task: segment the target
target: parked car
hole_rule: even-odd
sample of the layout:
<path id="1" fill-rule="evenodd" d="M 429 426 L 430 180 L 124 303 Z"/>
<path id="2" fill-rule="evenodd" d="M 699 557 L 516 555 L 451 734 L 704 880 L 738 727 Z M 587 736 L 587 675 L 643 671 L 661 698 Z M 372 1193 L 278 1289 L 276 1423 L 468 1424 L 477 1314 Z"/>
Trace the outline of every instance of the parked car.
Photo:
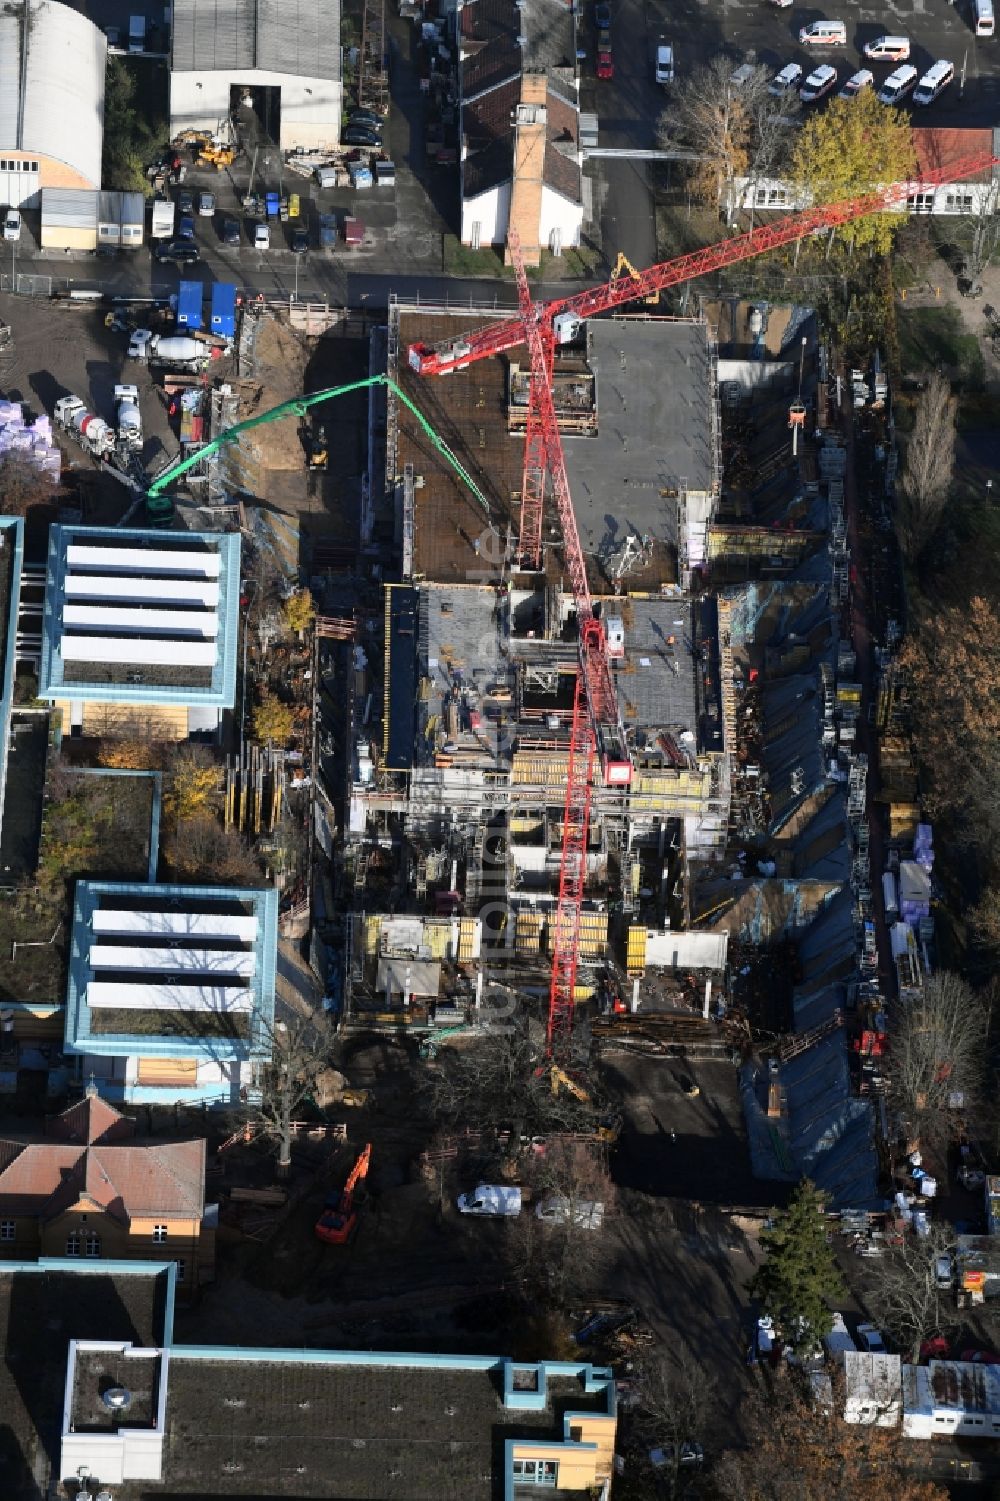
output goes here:
<path id="1" fill-rule="evenodd" d="M 730 78 L 730 84 L 734 87 L 741 87 L 751 81 L 754 77 L 757 71 L 756 65 L 748 62 L 743 64 L 736 68 Z"/>
<path id="2" fill-rule="evenodd" d="M 846 24 L 841 21 L 825 20 L 817 20 L 799 30 L 799 44 L 810 46 L 846 46 L 847 42 Z"/>
<path id="3" fill-rule="evenodd" d="M 768 86 L 768 92 L 772 95 L 779 97 L 793 90 L 799 86 L 803 76 L 803 67 L 796 63 L 789 63 L 778 72 Z"/>
<path id="4" fill-rule="evenodd" d="M 290 247 L 293 254 L 303 254 L 307 252 L 309 248 L 309 236 L 306 229 L 300 227 L 294 229 L 291 236 Z"/>
<path id="5" fill-rule="evenodd" d="M 845 83 L 839 92 L 838 97 L 845 99 L 853 99 L 865 89 L 872 86 L 874 82 L 874 75 L 869 69 L 861 69 L 853 74 Z"/>
<path id="6" fill-rule="evenodd" d="M 836 68 L 830 65 L 822 65 L 817 68 L 807 77 L 800 90 L 800 97 L 804 103 L 816 102 L 830 92 L 837 83 L 838 76 Z"/>
<path id="7" fill-rule="evenodd" d="M 268 250 L 270 247 L 270 228 L 268 224 L 264 222 L 259 222 L 254 225 L 253 240 L 254 248 L 260 250 Z"/>
<path id="8" fill-rule="evenodd" d="M 234 218 L 228 217 L 224 219 L 223 228 L 223 241 L 228 246 L 235 247 L 239 247 L 241 243 L 241 235 L 239 222 Z"/>
<path id="9" fill-rule="evenodd" d="M 938 1288 L 948 1289 L 952 1288 L 954 1277 L 954 1265 L 951 1255 L 943 1254 L 936 1257 L 935 1262 L 935 1283 Z"/>
<path id="10" fill-rule="evenodd" d="M 909 92 L 913 89 L 918 77 L 917 69 L 911 65 L 904 65 L 890 74 L 878 92 L 877 97 L 880 102 L 887 105 L 895 105 L 901 102 Z"/>
<path id="11" fill-rule="evenodd" d="M 857 1329 L 858 1340 L 864 1349 L 871 1353 L 886 1353 L 886 1348 L 881 1333 L 873 1323 L 860 1323 Z"/>
<path id="12" fill-rule="evenodd" d="M 600 1229 L 603 1223 L 604 1213 L 604 1203 L 597 1201 L 572 1201 L 562 1194 L 552 1194 L 540 1199 L 535 1209 L 536 1218 L 546 1223 L 572 1223 L 576 1228 L 591 1229 Z"/>
<path id="13" fill-rule="evenodd" d="M 895 35 L 883 35 L 864 45 L 865 56 L 871 60 L 883 62 L 903 62 L 909 60 L 911 43 L 907 37 Z"/>
<path id="14" fill-rule="evenodd" d="M 178 192 L 176 199 L 177 207 L 177 211 L 179 215 L 191 215 L 194 210 L 194 204 L 193 193 L 189 190 L 185 189 Z"/>
<path id="15" fill-rule="evenodd" d="M 372 110 L 364 107 L 354 107 L 349 109 L 347 118 L 349 124 L 355 124 L 366 125 L 374 129 L 381 129 L 383 122 L 382 117 Z"/>
<path id="16" fill-rule="evenodd" d="M 675 74 L 675 66 L 672 46 L 661 39 L 657 46 L 656 52 L 654 76 L 657 84 L 668 84 L 673 82 Z"/>
<path id="17" fill-rule="evenodd" d="M 382 144 L 380 135 L 368 126 L 354 125 L 348 125 L 342 135 L 342 144 L 349 146 L 359 147 L 378 148 Z"/>
<path id="18" fill-rule="evenodd" d="M 608 80 L 614 77 L 614 63 L 611 47 L 598 47 L 596 63 L 596 77 L 601 80 Z"/>
<path id="19" fill-rule="evenodd" d="M 594 24 L 599 29 L 605 29 L 610 27 L 611 19 L 611 11 L 610 4 L 605 0 L 598 0 L 594 7 Z"/>
<path id="20" fill-rule="evenodd" d="M 470 1192 L 459 1196 L 456 1202 L 460 1213 L 485 1217 L 516 1217 L 521 1213 L 522 1193 L 520 1186 L 481 1184 Z"/>
<path id="21" fill-rule="evenodd" d="M 194 219 L 189 216 L 182 216 L 179 221 L 177 229 L 178 238 L 186 240 L 194 240 L 195 236 Z"/>
<path id="22" fill-rule="evenodd" d="M 204 217 L 210 217 L 214 216 L 216 205 L 215 195 L 211 192 L 203 191 L 199 194 L 198 207 L 198 215 Z"/>
<path id="23" fill-rule="evenodd" d="M 200 252 L 194 240 L 173 240 L 158 242 L 154 247 L 154 253 L 158 261 L 162 263 L 172 262 L 179 265 L 184 265 L 194 263 L 200 259 Z"/>
<path id="24" fill-rule="evenodd" d="M 924 106 L 932 104 L 953 80 L 955 71 L 953 63 L 946 60 L 939 60 L 927 71 L 916 86 L 913 96 L 914 104 Z"/>
<path id="25" fill-rule="evenodd" d="M 696 1443 L 683 1442 L 678 1446 L 667 1444 L 649 1449 L 649 1460 L 654 1469 L 671 1468 L 676 1463 L 685 1468 L 702 1468 L 704 1461 L 704 1454 L 702 1446 Z"/>
<path id="26" fill-rule="evenodd" d="M 20 211 L 16 208 L 11 207 L 6 210 L 3 222 L 3 237 L 5 241 L 16 242 L 20 240 L 22 227 L 22 217 Z"/>
<path id="27" fill-rule="evenodd" d="M 967 1348 L 960 1353 L 959 1358 L 960 1362 L 995 1365 L 1000 1365 L 1000 1356 L 988 1350 L 977 1348 Z"/>

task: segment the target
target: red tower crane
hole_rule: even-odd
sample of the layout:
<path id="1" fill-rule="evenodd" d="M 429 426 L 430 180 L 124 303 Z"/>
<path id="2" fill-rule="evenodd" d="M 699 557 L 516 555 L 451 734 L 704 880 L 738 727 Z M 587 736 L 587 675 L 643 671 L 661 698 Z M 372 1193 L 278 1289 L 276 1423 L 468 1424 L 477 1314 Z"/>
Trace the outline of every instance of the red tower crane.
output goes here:
<path id="1" fill-rule="evenodd" d="M 440 346 L 410 345 L 409 365 L 420 374 L 447 374 L 526 342 L 532 363 L 522 493 L 520 546 L 523 561 L 539 566 L 546 477 L 550 474 L 563 534 L 563 549 L 579 620 L 580 663 L 575 687 L 567 769 L 558 899 L 555 920 L 547 1034 L 549 1054 L 560 1053 L 572 1027 L 595 749 L 599 754 L 606 784 L 629 785 L 631 770 L 603 624 L 594 610 L 567 477 L 552 388 L 555 344 L 572 341 L 584 320 L 794 242 L 802 238 L 905 203 L 911 193 L 974 175 L 1000 163 L 991 153 L 980 153 L 927 173 L 917 182 L 891 185 L 836 204 L 814 207 L 704 249 L 537 307 L 532 301 L 516 232 L 511 226 L 507 237 L 517 277 L 519 317 L 498 320 L 465 337 Z"/>
<path id="2" fill-rule="evenodd" d="M 534 308 L 516 231 L 512 228 L 507 238 L 516 274 L 520 310 L 531 360 L 531 391 L 527 445 L 532 445 L 531 464 L 537 467 L 540 511 L 547 472 L 551 477 L 562 529 L 565 557 L 577 613 L 579 636 L 579 656 L 568 755 L 558 896 L 555 914 L 547 1035 L 549 1053 L 560 1052 L 572 1026 L 595 751 L 599 751 L 605 783 L 627 786 L 632 774 L 603 625 L 594 609 L 568 481 L 551 384 L 551 341 L 545 338 Z"/>

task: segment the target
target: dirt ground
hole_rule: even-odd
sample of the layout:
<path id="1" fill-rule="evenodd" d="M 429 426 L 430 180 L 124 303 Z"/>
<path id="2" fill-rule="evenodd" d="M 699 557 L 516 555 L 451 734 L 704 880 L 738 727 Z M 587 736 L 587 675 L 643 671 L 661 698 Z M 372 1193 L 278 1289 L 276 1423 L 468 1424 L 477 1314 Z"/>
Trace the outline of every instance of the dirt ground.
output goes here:
<path id="1" fill-rule="evenodd" d="M 127 382 L 138 386 L 145 438 L 143 454 L 145 464 L 159 467 L 164 456 L 175 457 L 180 447 L 168 423 L 165 402 L 145 366 L 125 361 L 126 335 L 104 328 L 105 310 L 86 304 L 69 304 L 9 295 L 0 295 L 0 317 L 11 325 L 14 336 L 14 356 L 4 364 L 4 399 L 25 401 L 34 413 L 51 415 L 55 401 L 65 394 L 76 394 L 105 420 L 114 420 L 114 384 Z M 87 474 L 88 503 L 84 520 L 100 525 L 118 520 L 131 498 L 114 479 L 103 478 L 73 444 L 63 441 L 64 470 L 71 468 Z"/>

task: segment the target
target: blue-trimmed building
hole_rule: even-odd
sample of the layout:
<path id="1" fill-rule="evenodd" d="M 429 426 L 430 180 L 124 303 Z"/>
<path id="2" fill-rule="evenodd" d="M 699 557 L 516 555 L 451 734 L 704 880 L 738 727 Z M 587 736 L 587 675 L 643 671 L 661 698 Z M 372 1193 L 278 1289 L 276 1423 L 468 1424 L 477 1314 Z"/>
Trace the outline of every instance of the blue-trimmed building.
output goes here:
<path id="1" fill-rule="evenodd" d="M 18 1310 L 21 1324 L 48 1297 L 47 1329 L 59 1318 L 60 1350 L 68 1353 L 59 1401 L 51 1399 L 61 1368 L 48 1349 L 49 1383 L 40 1380 L 24 1413 L 15 1399 L 7 1417 L 25 1452 L 34 1452 L 38 1436 L 17 1431 L 34 1421 L 61 1422 L 59 1469 L 50 1479 L 70 1483 L 85 1472 L 114 1488 L 116 1501 L 148 1499 L 150 1483 L 175 1496 L 332 1497 L 405 1497 L 407 1501 L 515 1501 L 545 1493 L 607 1498 L 610 1494 L 617 1415 L 615 1384 L 610 1370 L 582 1361 L 518 1363 L 505 1357 L 229 1346 L 188 1346 L 172 1341 L 177 1274 L 174 1264 L 48 1260 L 0 1267 L 0 1343 L 10 1345 L 12 1331 L 3 1327 L 5 1310 Z M 122 1309 L 133 1310 L 137 1335 L 122 1337 Z M 106 1308 L 107 1334 L 95 1334 L 94 1309 Z"/>
<path id="2" fill-rule="evenodd" d="M 17 627 L 23 558 L 23 520 L 18 517 L 0 516 L 0 617 L 3 627 L 2 664 L 3 676 L 0 685 L 0 823 L 2 819 L 5 798 L 11 717 L 15 679 Z"/>
<path id="3" fill-rule="evenodd" d="M 61 709 L 63 733 L 101 736 L 139 734 L 167 740 L 217 730 L 222 712 L 234 706 L 239 623 L 240 537 L 238 533 L 173 532 L 54 525 L 50 528 L 39 693 Z"/>
<path id="4" fill-rule="evenodd" d="M 79 1060 L 80 1081 L 95 1077 L 105 1098 L 124 1103 L 196 1103 L 235 1107 L 257 1086 L 259 1069 L 271 1056 L 274 1019 L 277 941 L 277 891 L 266 889 L 79 881 L 75 891 L 65 1026 L 65 1052 Z"/>

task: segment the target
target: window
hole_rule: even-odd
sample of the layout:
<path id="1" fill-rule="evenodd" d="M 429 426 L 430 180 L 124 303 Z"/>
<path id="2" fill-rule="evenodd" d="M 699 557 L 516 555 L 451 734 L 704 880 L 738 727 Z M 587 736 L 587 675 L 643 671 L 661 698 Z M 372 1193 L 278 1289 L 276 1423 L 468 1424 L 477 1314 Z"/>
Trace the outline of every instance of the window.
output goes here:
<path id="1" fill-rule="evenodd" d="M 186 1276 L 186 1262 L 183 1258 L 176 1261 L 177 1273 L 177 1283 L 184 1283 Z"/>
<path id="2" fill-rule="evenodd" d="M 30 163 L 30 168 L 32 172 L 39 172 L 39 164 L 36 160 Z"/>
<path id="3" fill-rule="evenodd" d="M 168 1227 L 165 1225 L 157 1224 L 153 1226 L 152 1239 L 154 1244 L 161 1244 L 166 1242 L 168 1237 Z"/>
<path id="4" fill-rule="evenodd" d="M 15 1220 L 2 1220 L 0 1223 L 0 1241 L 13 1241 L 15 1238 Z"/>
<path id="5" fill-rule="evenodd" d="M 553 1488 L 557 1485 L 558 1471 L 558 1462 L 549 1460 L 513 1459 L 513 1475 L 515 1480 Z"/>
<path id="6" fill-rule="evenodd" d="M 86 1236 L 84 1242 L 85 1256 L 95 1258 L 101 1256 L 101 1243 L 99 1235 L 93 1231 L 89 1231 Z"/>
<path id="7" fill-rule="evenodd" d="M 65 1252 L 68 1257 L 76 1257 L 80 1255 L 80 1238 L 78 1234 L 74 1233 L 67 1237 Z"/>

